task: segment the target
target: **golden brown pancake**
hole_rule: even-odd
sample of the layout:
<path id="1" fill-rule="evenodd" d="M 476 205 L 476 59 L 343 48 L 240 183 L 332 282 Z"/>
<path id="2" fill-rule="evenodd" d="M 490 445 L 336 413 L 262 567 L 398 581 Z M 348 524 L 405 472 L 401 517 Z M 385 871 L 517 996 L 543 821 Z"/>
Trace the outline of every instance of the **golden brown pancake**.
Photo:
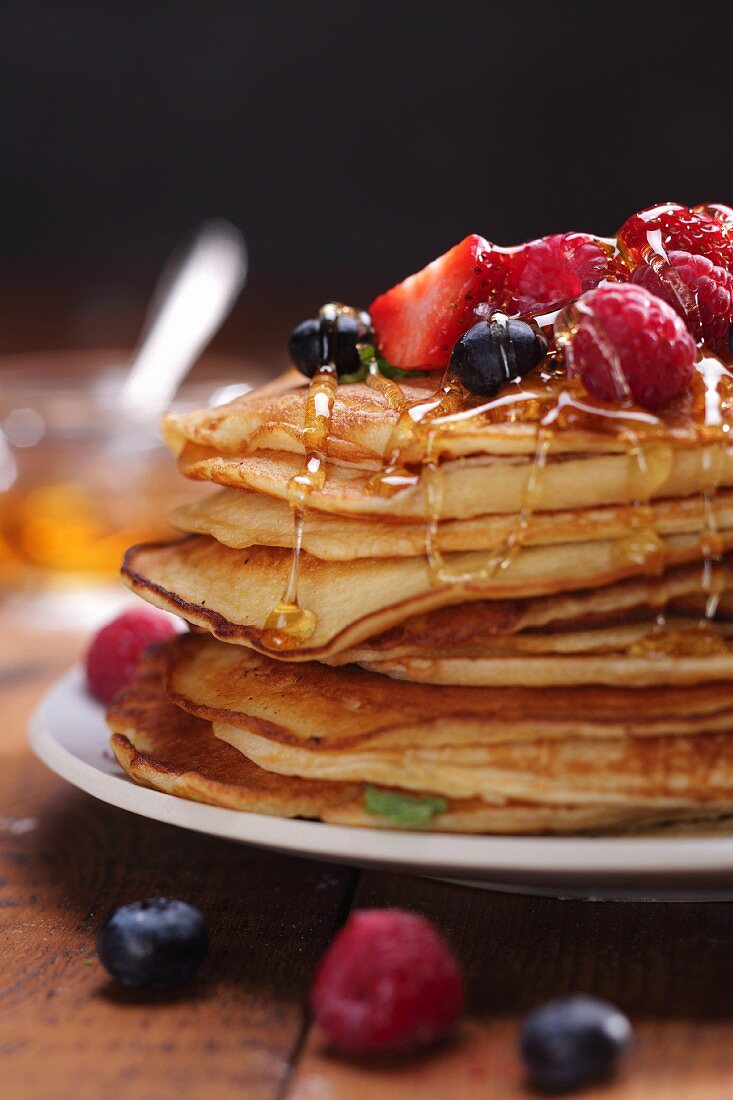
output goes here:
<path id="1" fill-rule="evenodd" d="M 287 781 L 259 768 L 213 735 L 211 724 L 175 706 L 165 693 L 164 684 L 167 659 L 163 646 L 155 655 L 143 661 L 135 682 L 115 699 L 107 714 L 108 726 L 112 732 L 111 745 L 121 766 L 139 784 L 192 800 L 235 809 L 288 817 L 319 817 L 340 803 L 363 800 L 360 786 L 291 779 Z"/>
<path id="2" fill-rule="evenodd" d="M 469 688 L 490 686 L 531 690 L 542 687 L 565 687 L 571 689 L 580 685 L 603 685 L 617 689 L 659 686 L 674 684 L 680 687 L 714 680 L 730 682 L 733 678 L 733 652 L 707 652 L 703 649 L 700 653 L 655 653 L 651 656 L 623 651 L 579 655 L 562 653 L 542 656 L 533 654 L 465 656 L 434 656 L 426 655 L 359 662 L 365 669 L 403 681 L 440 685 L 453 685 Z"/>
<path id="3" fill-rule="evenodd" d="M 221 407 L 165 417 L 164 431 L 170 447 L 179 455 L 188 442 L 213 449 L 223 455 L 241 455 L 259 450 L 303 452 L 307 390 L 304 379 L 301 384 L 280 393 L 250 394 Z M 385 456 L 399 415 L 380 394 L 365 383 L 353 383 L 337 388 L 326 450 L 329 458 L 354 464 L 379 461 Z M 447 457 L 481 454 L 533 454 L 536 446 L 537 424 L 506 419 L 497 423 L 493 417 L 473 412 L 470 416 L 456 417 L 441 443 L 441 452 Z M 553 448 L 566 454 L 595 452 L 626 453 L 627 445 L 608 431 L 568 428 L 558 434 Z M 686 392 L 664 407 L 664 433 L 678 446 L 697 446 L 698 436 L 692 414 L 693 392 Z M 436 378 L 405 379 L 399 384 L 407 401 L 418 401 L 436 392 Z M 420 462 L 425 456 L 425 436 L 419 432 L 411 441 L 403 456 L 406 461 Z M 528 394 L 541 393 L 542 389 L 532 377 L 521 386 Z M 469 407 L 478 408 L 482 403 L 481 398 L 469 399 Z M 641 414 L 643 427 L 655 418 Z M 628 426 L 636 426 L 632 413 Z"/>
<path id="4" fill-rule="evenodd" d="M 222 489 L 191 504 L 179 507 L 168 517 L 172 526 L 182 532 L 208 535 L 227 546 L 240 549 L 255 545 L 292 548 L 295 535 L 292 512 L 286 501 L 243 489 Z M 367 519 L 326 514 L 310 509 L 307 514 L 302 545 L 306 552 L 324 560 L 418 556 L 425 553 L 425 522 L 399 521 L 378 516 Z M 617 539 L 629 534 L 629 510 L 624 505 L 553 512 L 534 511 L 523 545 L 530 546 Z M 516 529 L 516 516 L 488 515 L 465 520 L 444 521 L 439 527 L 437 543 L 442 552 L 490 549 L 504 546 Z M 699 533 L 704 523 L 704 502 L 700 494 L 689 498 L 659 500 L 650 507 L 649 524 L 659 535 Z M 733 529 L 733 490 L 719 491 L 714 504 L 718 528 Z"/>
<path id="5" fill-rule="evenodd" d="M 303 554 L 298 585 L 301 606 L 317 614 L 315 631 L 303 645 L 279 650 L 279 656 L 292 660 L 331 657 L 418 614 L 473 600 L 525 598 L 608 585 L 644 571 L 642 564 L 616 554 L 615 543 L 607 541 L 525 549 L 514 557 L 509 566 L 483 578 L 478 571 L 491 560 L 491 555 L 472 553 L 450 555 L 445 559 L 454 575 L 464 572 L 471 579 L 433 584 L 423 559 L 409 558 L 328 562 Z M 261 636 L 269 614 L 281 596 L 289 573 L 291 557 L 287 550 L 258 546 L 243 551 L 231 549 L 203 536 L 192 536 L 179 542 L 136 546 L 127 553 L 122 574 L 129 587 L 154 605 L 177 613 L 223 640 L 267 651 Z M 698 538 L 690 535 L 673 535 L 664 540 L 670 565 L 697 560 L 701 554 Z M 730 562 L 726 559 L 724 580 L 727 587 Z M 732 531 L 723 535 L 723 543 L 733 542 Z"/>
<path id="6" fill-rule="evenodd" d="M 164 647 L 142 663 L 136 681 L 114 702 L 107 718 L 112 731 L 111 744 L 118 760 L 133 781 L 141 785 L 193 800 L 227 808 L 268 814 L 316 818 L 334 823 L 373 827 L 394 827 L 390 821 L 366 812 L 364 798 L 365 788 L 360 784 L 295 779 L 262 770 L 235 749 L 213 735 L 211 724 L 172 705 L 161 686 L 166 659 Z M 553 806 L 514 802 L 492 807 L 477 799 L 446 800 L 446 809 L 423 824 L 425 830 L 504 833 L 562 833 L 589 830 L 614 830 L 707 815 L 713 818 L 726 812 L 726 806 L 695 807 L 694 815 L 684 809 L 630 807 L 621 805 L 589 806 Z"/>
<path id="7" fill-rule="evenodd" d="M 175 702 L 207 720 L 246 727 L 261 735 L 317 751 L 352 751 L 359 745 L 394 747 L 487 744 L 555 738 L 623 738 L 733 731 L 733 694 L 728 683 L 706 683 L 687 688 L 647 688 L 627 691 L 601 687 L 567 689 L 463 688 L 398 682 L 352 665 L 335 668 L 314 662 L 300 664 L 277 661 L 245 649 L 226 645 L 205 636 L 188 636 L 173 643 L 167 690 Z"/>
<path id="8" fill-rule="evenodd" d="M 537 510 L 547 511 L 585 509 L 632 503 L 640 496 L 640 475 L 636 461 L 627 454 L 555 455 L 551 453 L 540 477 Z M 533 467 L 532 456 L 482 456 L 443 461 L 440 466 L 441 501 L 437 511 L 441 519 L 465 519 L 488 514 L 517 514 L 521 510 Z M 237 489 L 249 489 L 287 501 L 289 480 L 300 472 L 304 458 L 295 452 L 258 450 L 254 453 L 231 455 L 188 442 L 178 458 L 183 476 Z M 370 517 L 385 516 L 411 520 L 424 519 L 434 510 L 426 505 L 423 487 L 418 483 L 387 497 L 370 488 L 374 473 L 382 468 L 376 460 L 367 470 L 330 463 L 323 489 L 316 489 L 309 497 L 309 509 L 337 515 Z M 699 495 L 710 482 L 710 467 L 720 455 L 720 485 L 733 486 L 733 448 L 701 447 L 674 450 L 665 446 L 651 446 L 646 454 L 645 495 L 648 499 L 683 498 Z"/>

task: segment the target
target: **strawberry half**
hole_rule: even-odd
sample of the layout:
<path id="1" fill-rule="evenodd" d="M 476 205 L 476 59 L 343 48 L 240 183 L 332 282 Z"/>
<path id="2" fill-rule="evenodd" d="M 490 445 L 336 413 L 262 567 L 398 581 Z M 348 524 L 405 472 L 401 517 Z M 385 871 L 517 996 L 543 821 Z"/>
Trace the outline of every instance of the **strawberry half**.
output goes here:
<path id="1" fill-rule="evenodd" d="M 506 267 L 505 257 L 492 249 L 491 243 L 474 233 L 419 271 L 374 300 L 369 308 L 379 349 L 391 364 L 404 369 L 439 369 L 447 367 L 452 348 L 458 338 L 476 322 L 475 308 L 477 304 L 498 299 Z"/>

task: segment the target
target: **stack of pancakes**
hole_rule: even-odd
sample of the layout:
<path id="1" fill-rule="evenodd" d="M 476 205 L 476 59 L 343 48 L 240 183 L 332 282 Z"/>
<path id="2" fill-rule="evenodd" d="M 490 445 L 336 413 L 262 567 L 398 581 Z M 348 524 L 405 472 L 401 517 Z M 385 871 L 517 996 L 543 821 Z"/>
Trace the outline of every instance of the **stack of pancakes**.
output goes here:
<path id="1" fill-rule="evenodd" d="M 129 586 L 152 604 L 183 616 L 193 630 L 152 655 L 108 715 L 117 757 L 135 781 L 217 805 L 352 824 L 477 832 L 567 832 L 720 817 L 733 812 L 733 656 L 727 641 L 733 579 L 733 448 L 701 427 L 699 386 L 680 396 L 660 418 L 629 413 L 615 426 L 611 410 L 548 430 L 553 418 L 527 385 L 520 403 L 473 404 L 400 430 L 410 411 L 430 402 L 436 384 L 425 378 L 393 388 L 359 383 L 338 386 L 325 442 L 325 478 L 297 500 L 295 524 L 293 485 L 309 462 L 308 385 L 296 375 L 221 408 L 166 418 L 166 434 L 185 476 L 219 485 L 204 501 L 176 510 L 170 522 L 183 535 L 170 543 L 133 547 L 122 570 Z M 288 591 L 308 630 L 272 629 L 272 615 Z"/>

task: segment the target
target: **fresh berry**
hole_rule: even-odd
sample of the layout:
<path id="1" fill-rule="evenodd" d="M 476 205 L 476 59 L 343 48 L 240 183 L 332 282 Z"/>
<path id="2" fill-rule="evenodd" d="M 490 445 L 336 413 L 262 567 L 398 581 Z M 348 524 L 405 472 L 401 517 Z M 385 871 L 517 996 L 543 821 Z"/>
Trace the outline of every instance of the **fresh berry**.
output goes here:
<path id="1" fill-rule="evenodd" d="M 485 239 L 477 235 L 471 235 L 418 272 L 375 299 L 369 310 L 381 354 L 392 364 L 403 369 L 442 369 L 447 366 L 452 348 L 459 336 L 476 322 L 475 307 L 480 303 L 498 300 L 506 266 L 506 255 L 492 247 Z"/>
<path id="2" fill-rule="evenodd" d="M 571 233 L 553 235 L 524 244 L 508 252 L 508 269 L 501 306 L 506 312 L 512 314 L 537 313 L 566 303 L 593 288 L 606 276 L 609 260 L 609 251 L 595 238 L 587 234 Z"/>
<path id="3" fill-rule="evenodd" d="M 302 322 L 294 328 L 289 343 L 289 354 L 294 365 L 307 377 L 312 377 L 332 352 L 339 375 L 357 372 L 361 367 L 357 344 L 368 339 L 370 334 L 371 324 L 368 314 L 362 313 L 355 315 L 345 313 L 339 315 L 336 322 L 336 332 L 335 349 L 329 349 L 327 335 L 319 318 L 313 318 Z"/>
<path id="4" fill-rule="evenodd" d="M 554 1000 L 536 1009 L 525 1019 L 520 1032 L 520 1049 L 531 1083 L 540 1090 L 549 1093 L 568 1092 L 606 1079 L 613 1073 L 621 1056 L 630 1045 L 632 1037 L 631 1025 L 623 1013 L 608 1003 L 586 996 L 572 996 Z"/>
<path id="5" fill-rule="evenodd" d="M 669 251 L 668 262 L 642 263 L 632 273 L 632 282 L 644 287 L 671 305 L 683 318 L 696 339 L 702 340 L 709 349 L 718 354 L 727 354 L 728 336 L 733 315 L 733 275 L 723 267 L 717 266 L 708 258 L 680 251 Z"/>
<path id="6" fill-rule="evenodd" d="M 113 911 L 99 931 L 97 949 L 100 960 L 111 976 L 123 985 L 151 989 L 168 989 L 190 981 L 199 967 L 208 949 L 208 931 L 206 921 L 199 910 L 186 902 L 163 898 L 154 898 L 122 906 Z"/>
<path id="7" fill-rule="evenodd" d="M 627 220 L 618 231 L 617 238 L 618 247 L 625 261 L 633 268 L 645 258 L 647 251 L 665 258 L 668 251 L 673 250 L 706 256 L 715 264 L 733 271 L 733 240 L 724 224 L 717 218 L 675 203 L 663 203 L 639 212 Z"/>
<path id="8" fill-rule="evenodd" d="M 693 376 L 696 351 L 695 342 L 678 314 L 665 302 L 642 287 L 629 284 L 610 284 L 590 292 L 579 301 L 578 326 L 572 341 L 571 373 L 579 375 L 589 393 L 605 401 L 624 401 L 630 398 L 638 405 L 655 408 L 685 389 Z"/>
<path id="9" fill-rule="evenodd" d="M 102 628 L 94 637 L 86 654 L 86 677 L 88 689 L 92 695 L 102 703 L 108 704 L 118 692 L 132 682 L 143 651 L 151 644 L 168 639 L 176 633 L 175 624 L 167 615 L 145 608 L 141 608 L 126 612 Z"/>
<path id="10" fill-rule="evenodd" d="M 464 998 L 463 978 L 456 961 L 434 927 L 423 917 L 400 910 L 375 909 L 355 911 L 335 938 L 320 965 L 311 990 L 310 1003 L 315 1020 L 336 1048 L 355 1053 L 401 1052 L 428 1045 L 443 1035 L 460 1015 Z"/>
<path id="11" fill-rule="evenodd" d="M 478 323 L 461 336 L 454 346 L 450 361 L 451 372 L 472 393 L 490 397 L 495 395 L 505 383 L 531 372 L 547 353 L 547 343 L 542 335 L 525 322 L 512 318 L 501 323 L 490 319 Z"/>

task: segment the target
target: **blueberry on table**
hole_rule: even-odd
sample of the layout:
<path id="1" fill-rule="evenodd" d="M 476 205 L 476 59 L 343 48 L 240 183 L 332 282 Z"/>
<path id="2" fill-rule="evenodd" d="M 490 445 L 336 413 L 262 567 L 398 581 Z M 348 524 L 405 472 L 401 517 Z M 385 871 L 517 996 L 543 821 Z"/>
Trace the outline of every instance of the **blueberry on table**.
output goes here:
<path id="1" fill-rule="evenodd" d="M 208 946 L 208 928 L 202 913 L 195 907 L 183 901 L 163 898 L 153 898 L 125 905 L 113 911 L 100 930 L 97 941 L 97 950 L 101 962 L 115 980 L 126 986 L 150 989 L 169 989 L 187 982 L 194 976 L 206 953 Z"/>
<path id="2" fill-rule="evenodd" d="M 527 374 L 535 368 L 547 353 L 547 345 L 543 336 L 525 322 L 514 319 L 499 324 L 491 320 L 479 322 L 460 337 L 453 348 L 450 361 L 450 371 L 472 393 L 488 397 L 494 396 L 507 382 Z"/>
<path id="3" fill-rule="evenodd" d="M 366 340 L 370 334 L 370 322 L 367 314 L 352 315 L 344 312 L 338 316 L 336 324 L 335 364 L 339 375 L 358 372 L 361 365 L 356 343 Z M 312 318 L 302 322 L 294 328 L 289 341 L 289 354 L 294 365 L 307 377 L 312 377 L 324 361 L 324 353 L 321 323 L 318 318 Z"/>
<path id="4" fill-rule="evenodd" d="M 558 1094 L 571 1091 L 608 1078 L 615 1068 L 619 1058 L 630 1044 L 632 1035 L 630 1023 L 622 1012 L 610 1004 L 588 996 L 570 996 L 551 1001 L 535 1010 L 525 1019 L 520 1032 L 520 1049 L 531 1083 L 541 1092 Z"/>

